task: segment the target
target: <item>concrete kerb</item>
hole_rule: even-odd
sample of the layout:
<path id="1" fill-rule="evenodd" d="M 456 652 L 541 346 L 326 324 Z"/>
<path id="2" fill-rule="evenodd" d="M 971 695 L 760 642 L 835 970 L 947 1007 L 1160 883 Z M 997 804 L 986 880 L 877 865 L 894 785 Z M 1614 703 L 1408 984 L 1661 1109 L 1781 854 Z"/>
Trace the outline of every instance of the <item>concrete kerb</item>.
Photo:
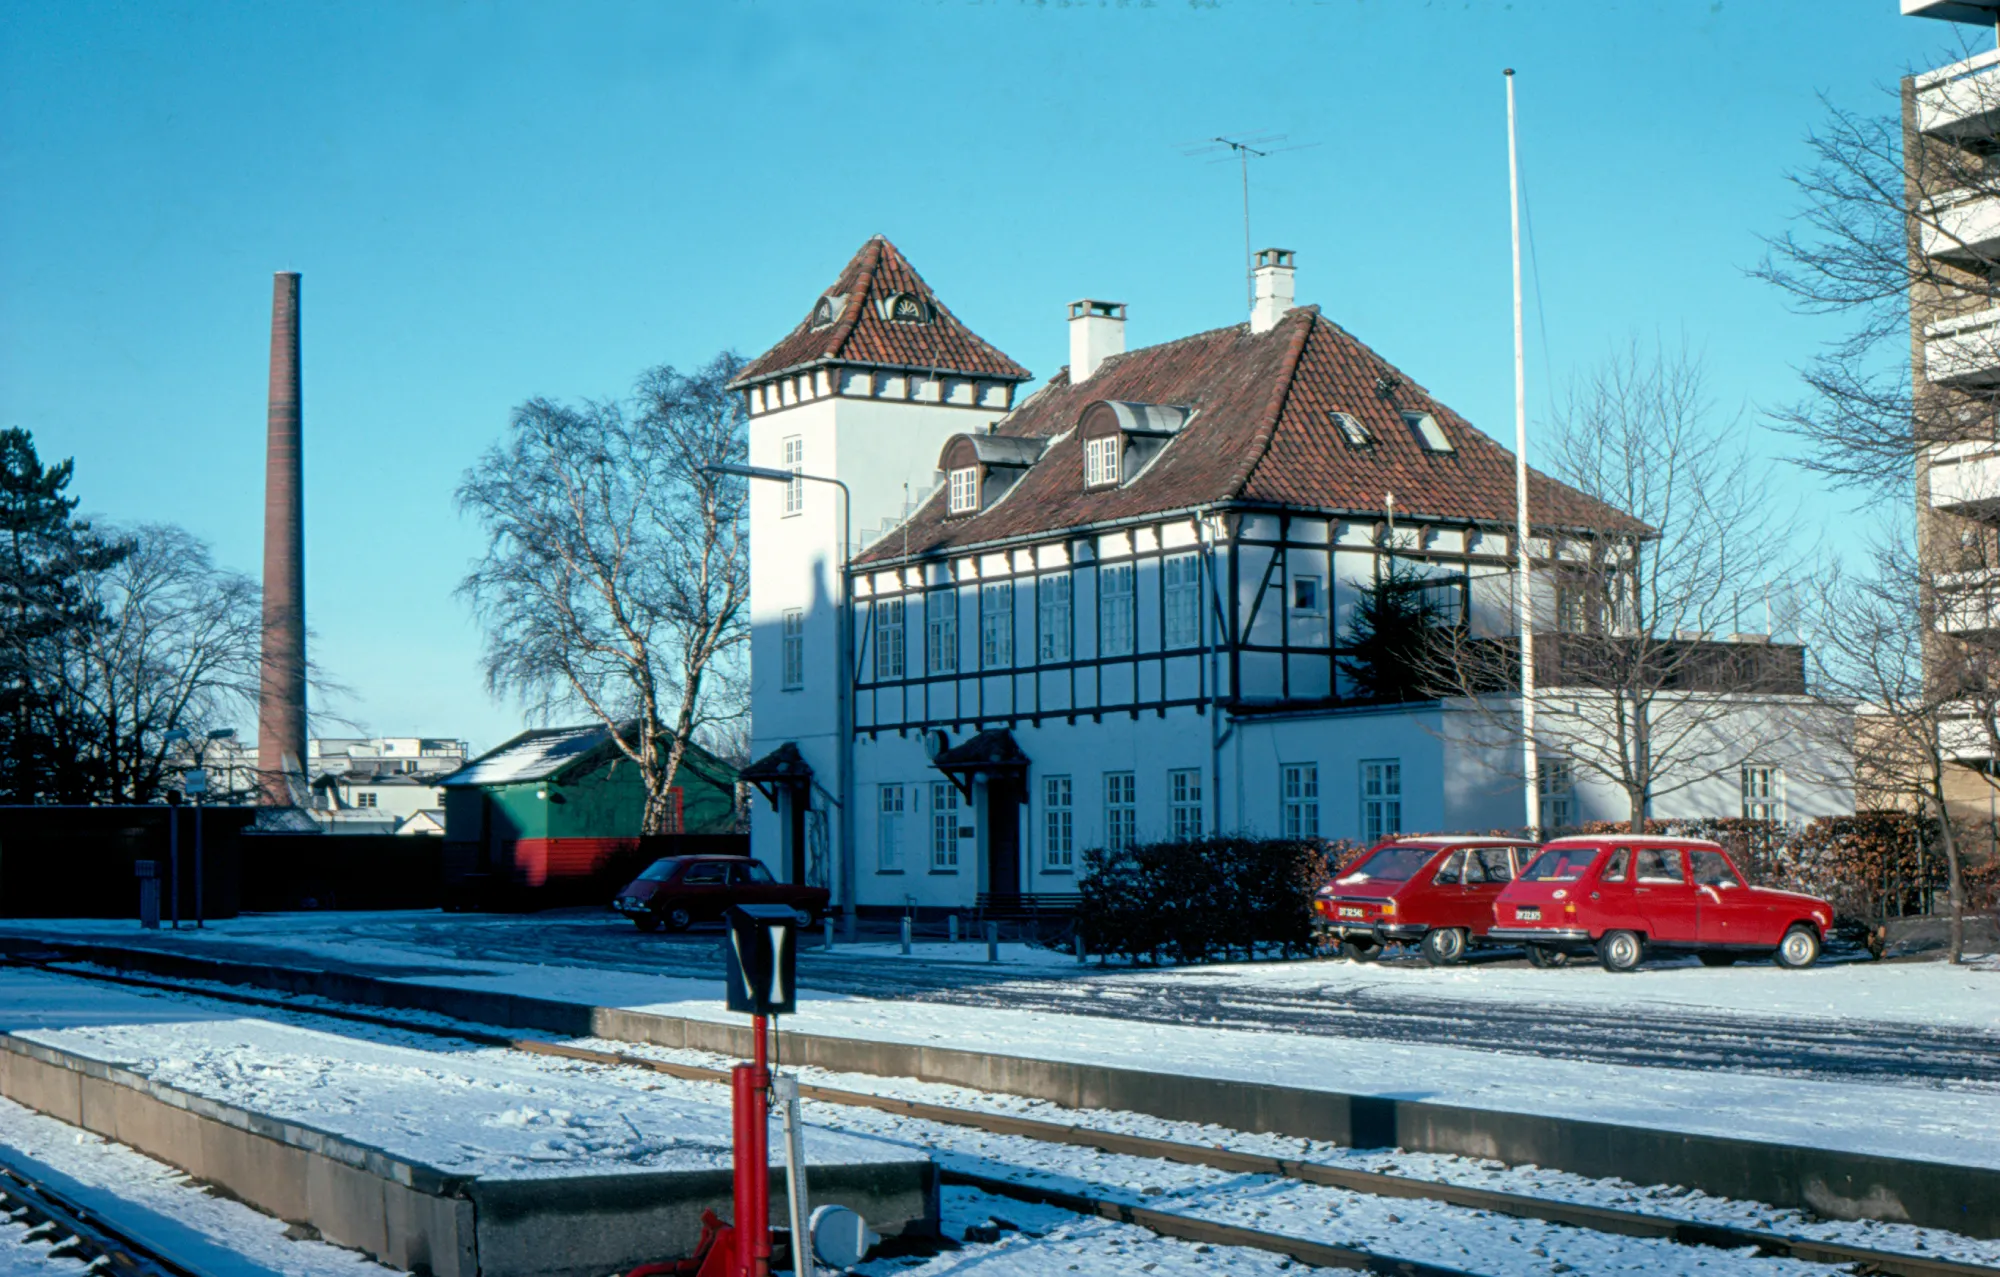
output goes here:
<path id="1" fill-rule="evenodd" d="M 731 1194 L 728 1170 L 650 1171 L 513 1180 L 454 1175 L 329 1132 L 255 1113 L 160 1084 L 127 1069 L 0 1032 L 0 1095 L 153 1156 L 279 1219 L 311 1225 L 328 1239 L 400 1268 L 441 1277 L 588 1277 L 693 1249 L 702 1208 L 726 1208 Z M 815 1196 L 836 1195 L 883 1231 L 934 1231 L 938 1220 L 938 1175 L 927 1158 L 882 1163 L 813 1165 Z M 782 1210 L 783 1177 L 773 1178 Z"/>
<path id="2" fill-rule="evenodd" d="M 1045 1100 L 1071 1108 L 1100 1108 L 1368 1148 L 1447 1153 L 1597 1176 L 1670 1184 L 1840 1219 L 1874 1219 L 1947 1229 L 1975 1237 L 2000 1238 L 2000 1170 L 1539 1115 L 1469 1108 L 1419 1101 L 785 1031 L 778 1034 L 784 1061 L 844 1072 L 911 1078 Z M 278 969 L 115 946 L 37 943 L 81 961 L 320 996 L 377 1007 L 428 1011 L 462 1021 L 746 1056 L 751 1046 L 748 1026 L 350 974 Z"/>

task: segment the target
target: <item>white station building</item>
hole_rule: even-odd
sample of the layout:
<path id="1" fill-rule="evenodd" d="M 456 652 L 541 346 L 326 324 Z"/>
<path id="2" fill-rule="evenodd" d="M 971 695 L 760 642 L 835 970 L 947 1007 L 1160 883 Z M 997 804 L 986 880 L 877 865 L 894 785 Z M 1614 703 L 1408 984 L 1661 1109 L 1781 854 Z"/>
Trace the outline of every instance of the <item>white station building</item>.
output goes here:
<path id="1" fill-rule="evenodd" d="M 752 851 L 782 879 L 830 885 L 837 907 L 876 911 L 963 909 L 1072 895 L 1085 848 L 1219 832 L 1372 840 L 1390 833 L 1511 829 L 1525 824 L 1519 749 L 1492 739 L 1491 716 L 1457 702 L 1358 703 L 1338 664 L 1353 604 L 1392 558 L 1436 580 L 1473 635 L 1511 631 L 1514 457 L 1313 306 L 1295 306 L 1292 253 L 1260 252 L 1249 321 L 1127 352 L 1123 304 L 1087 299 L 1069 306 L 1070 364 L 1030 397 L 1019 396 L 1029 372 L 962 324 L 887 239 L 868 241 L 795 329 L 732 383 L 748 399 L 750 464 L 801 476 L 750 485 L 754 762 L 743 776 L 765 795 L 752 816 Z M 1743 757 L 1741 766 L 1659 800 L 1653 815 L 1806 818 L 1853 810 L 1850 792 L 1790 758 Z M 1578 545 L 1640 528 L 1632 518 L 1538 473 L 1530 478 L 1537 629 L 1559 627 L 1556 576 Z M 1623 817 L 1626 799 L 1551 757 L 1541 767 L 1544 826 Z M 1769 644 L 1777 668 L 1804 667 L 1799 648 Z M 1758 735 L 1721 729 L 1714 748 Z"/>

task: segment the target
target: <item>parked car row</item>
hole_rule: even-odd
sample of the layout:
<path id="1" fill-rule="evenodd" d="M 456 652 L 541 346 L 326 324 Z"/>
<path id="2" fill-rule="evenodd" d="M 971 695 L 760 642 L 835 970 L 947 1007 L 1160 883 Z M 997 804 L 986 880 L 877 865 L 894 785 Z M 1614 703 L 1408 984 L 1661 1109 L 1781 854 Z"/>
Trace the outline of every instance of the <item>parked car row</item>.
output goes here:
<path id="1" fill-rule="evenodd" d="M 1500 838 L 1434 837 L 1392 839 L 1373 848 L 1318 892 L 1314 904 L 1321 929 L 1350 957 L 1370 959 L 1387 943 L 1415 944 L 1434 966 L 1458 962 L 1477 946 L 1519 944 L 1535 967 L 1562 967 L 1575 956 L 1593 953 L 1608 971 L 1631 971 L 1651 952 L 1693 952 L 1705 965 L 1725 966 L 1744 956 L 1770 956 L 1782 967 L 1803 968 L 1817 961 L 1834 916 L 1830 903 L 1804 894 L 1751 886 L 1723 847 L 1705 840 L 1631 835 L 1567 837 L 1543 844 Z"/>

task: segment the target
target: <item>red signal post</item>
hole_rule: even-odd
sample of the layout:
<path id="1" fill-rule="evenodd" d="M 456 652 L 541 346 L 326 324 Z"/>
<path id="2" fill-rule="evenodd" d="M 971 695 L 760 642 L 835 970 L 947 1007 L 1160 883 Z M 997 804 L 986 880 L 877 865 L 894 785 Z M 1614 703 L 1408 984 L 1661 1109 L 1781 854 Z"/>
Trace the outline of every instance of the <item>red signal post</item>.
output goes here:
<path id="1" fill-rule="evenodd" d="M 754 1043 L 752 1064 L 737 1064 L 732 1071 L 735 1253 L 731 1277 L 769 1277 L 772 1248 L 769 1224 L 769 1199 L 768 1100 L 771 1078 L 768 1066 L 768 1020 L 760 1015 L 752 1018 Z"/>

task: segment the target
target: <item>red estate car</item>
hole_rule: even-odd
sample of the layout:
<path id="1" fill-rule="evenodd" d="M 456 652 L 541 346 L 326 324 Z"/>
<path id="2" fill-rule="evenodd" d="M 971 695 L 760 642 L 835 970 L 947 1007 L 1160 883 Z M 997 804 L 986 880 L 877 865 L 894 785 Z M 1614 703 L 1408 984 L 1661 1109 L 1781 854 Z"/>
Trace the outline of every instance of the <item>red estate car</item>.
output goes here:
<path id="1" fill-rule="evenodd" d="M 732 904 L 782 904 L 794 908 L 803 927 L 815 926 L 828 907 L 830 892 L 825 888 L 778 883 L 763 864 L 745 857 L 695 855 L 658 859 L 618 893 L 612 907 L 633 921 L 641 931 L 654 931 L 663 926 L 672 931 L 686 930 L 693 922 L 718 918 Z"/>
<path id="2" fill-rule="evenodd" d="M 1517 881 L 1499 893 L 1490 938 L 1527 943 L 1530 954 L 1592 945 L 1606 970 L 1625 971 L 1638 966 L 1649 948 L 1696 952 L 1705 965 L 1725 966 L 1745 954 L 1771 954 L 1780 967 L 1804 968 L 1816 961 L 1834 914 L 1830 903 L 1802 894 L 1750 886 L 1721 846 L 1708 841 L 1621 835 L 1564 838 L 1551 841 Z"/>
<path id="3" fill-rule="evenodd" d="M 1521 840 L 1456 836 L 1397 838 L 1376 846 L 1316 894 L 1314 903 L 1322 932 L 1338 936 L 1343 954 L 1363 960 L 1377 955 L 1384 942 L 1420 943 L 1423 957 L 1435 966 L 1459 962 L 1471 947 L 1485 939 L 1493 922 L 1493 904 L 1505 886 L 1534 858 L 1535 845 Z"/>

